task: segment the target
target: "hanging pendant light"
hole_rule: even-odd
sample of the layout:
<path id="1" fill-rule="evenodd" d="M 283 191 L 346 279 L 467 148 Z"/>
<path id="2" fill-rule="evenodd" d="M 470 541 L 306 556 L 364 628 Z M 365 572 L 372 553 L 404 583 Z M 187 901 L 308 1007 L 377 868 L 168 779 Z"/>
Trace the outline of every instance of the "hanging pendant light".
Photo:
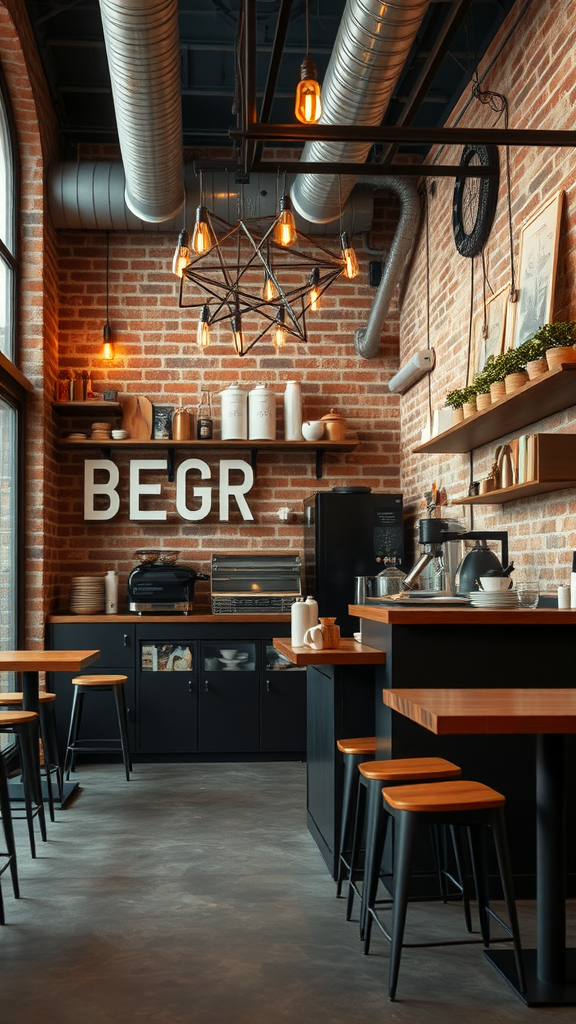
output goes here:
<path id="1" fill-rule="evenodd" d="M 264 276 L 264 283 L 262 289 L 262 297 L 266 302 L 270 302 L 277 298 L 278 295 L 276 287 L 268 271 L 265 271 Z"/>
<path id="2" fill-rule="evenodd" d="M 179 234 L 178 241 L 174 254 L 172 266 L 172 271 L 175 276 L 182 278 L 184 269 L 188 264 L 190 260 L 189 237 L 188 233 L 186 229 L 182 229 Z"/>
<path id="3" fill-rule="evenodd" d="M 309 301 L 309 307 L 311 312 L 317 312 L 319 309 L 320 287 L 320 271 L 319 267 L 314 267 L 311 273 L 309 282 L 310 288 L 308 295 Z"/>
<path id="4" fill-rule="evenodd" d="M 237 356 L 242 356 L 244 351 L 244 337 L 240 312 L 238 306 L 234 315 L 231 320 L 231 324 L 232 328 L 234 349 Z"/>
<path id="5" fill-rule="evenodd" d="M 214 244 L 214 238 L 209 224 L 207 208 L 201 204 L 196 211 L 196 220 L 193 233 L 192 243 L 192 247 L 195 252 L 200 255 L 208 251 Z"/>
<path id="6" fill-rule="evenodd" d="M 280 204 L 280 212 L 273 233 L 273 240 L 278 244 L 285 247 L 292 245 L 297 241 L 297 231 L 289 195 L 286 193 L 281 197 Z"/>
<path id="7" fill-rule="evenodd" d="M 112 333 L 109 321 L 109 263 L 110 241 L 109 230 L 106 233 L 106 321 L 103 328 L 102 358 L 107 361 L 113 360 L 115 355 L 114 346 L 112 339 Z"/>
<path id="8" fill-rule="evenodd" d="M 281 306 L 278 311 L 275 323 L 273 338 L 273 343 L 277 351 L 285 345 L 286 340 L 285 319 L 285 313 L 284 306 Z"/>
<path id="9" fill-rule="evenodd" d="M 347 232 L 341 232 L 341 240 L 342 258 L 345 264 L 344 273 L 348 279 L 353 279 L 359 274 L 359 267 L 357 257 L 354 249 L 350 245 Z"/>
<path id="10" fill-rule="evenodd" d="M 201 310 L 197 332 L 197 343 L 200 348 L 205 349 L 210 343 L 210 326 L 209 322 L 210 318 L 209 308 L 208 304 L 204 304 Z"/>
<path id="11" fill-rule="evenodd" d="M 319 83 L 317 79 L 317 70 L 315 61 L 309 56 L 309 33 L 308 0 L 306 0 L 305 16 L 306 36 L 306 55 L 302 63 L 300 71 L 301 79 L 296 89 L 295 106 L 295 116 L 301 123 L 312 124 L 319 122 L 322 112 L 321 92 Z"/>

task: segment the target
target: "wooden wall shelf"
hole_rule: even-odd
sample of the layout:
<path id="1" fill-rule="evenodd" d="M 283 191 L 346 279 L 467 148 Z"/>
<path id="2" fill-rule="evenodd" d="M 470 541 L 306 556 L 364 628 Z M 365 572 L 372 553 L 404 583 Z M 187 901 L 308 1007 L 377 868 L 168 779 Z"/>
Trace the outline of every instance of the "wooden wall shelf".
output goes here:
<path id="1" fill-rule="evenodd" d="M 506 396 L 493 404 L 486 410 L 464 420 L 413 449 L 415 453 L 466 453 L 505 435 L 518 431 L 527 425 L 576 404 L 576 364 L 564 364 L 557 370 L 549 371 L 523 386 L 518 392 Z M 474 498 L 471 503 L 480 503 Z"/>
<path id="2" fill-rule="evenodd" d="M 53 401 L 52 407 L 56 414 L 67 416 L 87 416 L 96 413 L 101 414 L 106 413 L 116 416 L 122 415 L 122 406 L 119 402 L 99 400 L 92 400 L 88 401 Z"/>
<path id="3" fill-rule="evenodd" d="M 468 496 L 453 500 L 453 504 L 474 505 L 501 504 L 547 492 L 576 486 L 576 434 L 537 434 L 536 457 L 536 479 L 480 495 Z"/>
<path id="4" fill-rule="evenodd" d="M 164 449 L 168 455 L 168 471 L 169 479 L 173 479 L 175 449 L 192 451 L 196 456 L 201 452 L 212 450 L 233 452 L 244 451 L 250 452 L 252 466 L 255 472 L 258 452 L 279 452 L 283 451 L 304 452 L 316 452 L 316 478 L 321 479 L 323 458 L 327 452 L 352 452 L 359 446 L 358 439 L 339 441 L 283 441 L 218 440 L 198 441 L 191 440 L 177 441 L 173 440 L 135 439 L 102 441 L 89 439 L 81 440 L 63 438 L 56 441 L 57 448 L 61 450 L 91 450 L 98 449 L 103 452 L 105 458 L 112 458 L 112 451 L 135 449 Z"/>

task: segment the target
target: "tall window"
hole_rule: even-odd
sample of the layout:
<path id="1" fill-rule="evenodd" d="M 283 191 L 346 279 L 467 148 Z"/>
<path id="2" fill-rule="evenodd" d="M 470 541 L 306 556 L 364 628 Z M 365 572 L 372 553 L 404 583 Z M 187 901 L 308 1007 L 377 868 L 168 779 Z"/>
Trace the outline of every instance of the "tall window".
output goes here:
<path id="1" fill-rule="evenodd" d="M 6 93 L 0 72 L 0 351 L 12 361 L 15 362 L 15 306 L 16 284 L 16 218 L 15 167 L 13 137 L 6 98 Z"/>
<path id="2" fill-rule="evenodd" d="M 0 649 L 17 649 L 19 636 L 18 623 L 19 593 L 18 581 L 19 543 L 20 538 L 18 493 L 21 457 L 20 429 L 21 417 L 21 386 L 15 379 L 11 370 L 16 360 L 16 290 L 17 267 L 16 257 L 17 223 L 16 157 L 15 136 L 7 92 L 0 67 Z M 13 673 L 0 674 L 0 690 L 14 688 Z"/>

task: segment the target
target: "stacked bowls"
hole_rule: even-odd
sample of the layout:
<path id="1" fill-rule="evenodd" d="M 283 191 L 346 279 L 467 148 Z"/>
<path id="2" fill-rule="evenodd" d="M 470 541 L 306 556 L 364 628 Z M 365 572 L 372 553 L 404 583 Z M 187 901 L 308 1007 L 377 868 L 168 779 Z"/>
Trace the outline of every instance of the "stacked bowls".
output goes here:
<path id="1" fill-rule="evenodd" d="M 70 610 L 76 614 L 96 614 L 104 611 L 105 603 L 104 575 L 98 576 L 80 576 L 72 578 L 70 594 Z"/>

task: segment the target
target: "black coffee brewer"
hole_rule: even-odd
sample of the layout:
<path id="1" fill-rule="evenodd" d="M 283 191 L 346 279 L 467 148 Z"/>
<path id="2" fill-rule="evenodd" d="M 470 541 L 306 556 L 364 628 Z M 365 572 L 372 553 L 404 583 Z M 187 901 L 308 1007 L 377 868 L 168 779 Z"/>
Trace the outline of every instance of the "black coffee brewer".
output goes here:
<path id="1" fill-rule="evenodd" d="M 419 520 L 419 542 L 424 550 L 404 581 L 404 586 L 410 591 L 423 571 L 430 562 L 436 558 L 441 566 L 445 561 L 446 548 L 450 543 L 468 540 L 474 541 L 474 547 L 464 555 L 455 572 L 446 573 L 446 591 L 463 595 L 479 589 L 478 578 L 492 570 L 502 571 L 503 566 L 508 565 L 508 531 L 474 531 L 466 532 L 464 528 L 457 530 L 457 524 L 452 521 L 443 519 L 428 518 Z M 501 562 L 488 545 L 488 541 L 496 541 L 501 543 Z"/>

